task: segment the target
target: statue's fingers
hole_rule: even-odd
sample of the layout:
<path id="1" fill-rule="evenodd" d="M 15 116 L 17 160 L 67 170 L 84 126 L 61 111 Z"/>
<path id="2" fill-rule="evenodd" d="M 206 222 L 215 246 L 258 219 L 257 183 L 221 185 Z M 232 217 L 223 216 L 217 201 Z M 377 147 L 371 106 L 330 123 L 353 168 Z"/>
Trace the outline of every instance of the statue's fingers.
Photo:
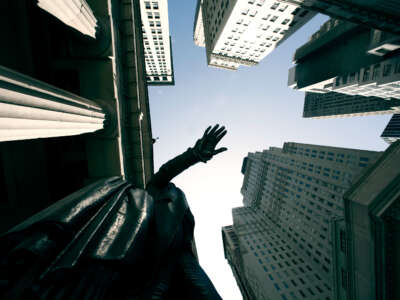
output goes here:
<path id="1" fill-rule="evenodd" d="M 217 143 L 226 135 L 227 131 L 225 130 L 223 131 L 218 135 L 217 134 L 216 139 Z"/>
<path id="2" fill-rule="evenodd" d="M 225 127 L 223 126 L 220 128 L 216 131 L 215 131 L 214 136 L 215 138 L 219 137 L 217 136 L 222 133 L 225 129 Z"/>
<path id="3" fill-rule="evenodd" d="M 207 135 L 210 130 L 212 126 L 208 126 L 203 135 L 203 137 L 207 136 Z"/>
<path id="4" fill-rule="evenodd" d="M 228 150 L 226 147 L 222 147 L 222 148 L 217 149 L 214 151 L 214 155 L 215 155 Z"/>
<path id="5" fill-rule="evenodd" d="M 208 135 L 211 135 L 209 136 L 214 135 L 215 131 L 218 129 L 219 125 L 220 124 L 216 124 L 211 130 Z"/>

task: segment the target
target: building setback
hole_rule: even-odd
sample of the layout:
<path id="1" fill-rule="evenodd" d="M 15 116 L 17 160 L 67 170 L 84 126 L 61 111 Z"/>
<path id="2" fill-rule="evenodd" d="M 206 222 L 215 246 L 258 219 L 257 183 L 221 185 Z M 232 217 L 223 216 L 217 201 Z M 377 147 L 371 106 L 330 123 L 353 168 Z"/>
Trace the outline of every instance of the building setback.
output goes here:
<path id="1" fill-rule="evenodd" d="M 305 96 L 303 115 L 304 118 L 327 118 L 344 117 L 361 116 L 383 114 L 392 114 L 400 111 L 400 99 L 384 99 L 376 97 L 370 97 L 355 95 L 348 95 L 334 92 L 322 93 L 313 93 L 307 92 Z"/>
<path id="2" fill-rule="evenodd" d="M 277 0 L 284 3 L 291 3 L 306 9 L 322 13 L 330 16 L 334 18 L 361 24 L 370 27 L 394 33 L 400 33 L 400 21 L 399 17 L 400 13 L 400 2 L 393 0 Z"/>
<path id="3" fill-rule="evenodd" d="M 351 95 L 373 96 L 388 99 L 393 98 L 400 99 L 400 40 L 399 36 L 376 30 L 372 30 L 360 25 L 334 19 L 330 19 L 311 37 L 310 41 L 297 49 L 294 58 L 295 66 L 289 70 L 288 86 L 298 90 L 319 93 L 336 92 Z"/>
<path id="4" fill-rule="evenodd" d="M 390 144 L 398 140 L 400 140 L 400 114 L 394 114 L 384 130 L 381 136 L 384 141 Z"/>
<path id="5" fill-rule="evenodd" d="M 249 66 L 253 66 L 257 64 L 280 44 L 315 15 L 315 13 L 288 3 L 284 3 L 268 0 L 253 0 L 245 1 L 235 0 L 231 1 L 227 0 L 198 0 L 193 36 L 195 44 L 206 48 L 207 63 L 210 66 L 232 70 L 236 70 L 240 65 Z"/>
<path id="6" fill-rule="evenodd" d="M 140 8 L 141 14 L 144 49 L 144 54 L 146 66 L 147 83 L 151 85 L 174 85 L 174 76 L 171 40 L 169 32 L 168 5 L 168 0 L 162 0 L 148 1 L 140 0 Z"/>
<path id="7" fill-rule="evenodd" d="M 222 228 L 225 254 L 236 278 L 240 289 L 250 295 L 250 299 L 334 299 L 334 284 L 333 280 L 334 268 L 332 261 L 334 254 L 332 250 L 332 232 L 334 221 L 344 216 L 343 194 L 350 186 L 354 179 L 358 176 L 381 155 L 377 152 L 293 143 L 285 143 L 283 149 L 273 147 L 262 152 L 250 153 L 244 161 L 242 170 L 244 177 L 242 189 L 244 207 L 232 209 L 233 226 Z"/>

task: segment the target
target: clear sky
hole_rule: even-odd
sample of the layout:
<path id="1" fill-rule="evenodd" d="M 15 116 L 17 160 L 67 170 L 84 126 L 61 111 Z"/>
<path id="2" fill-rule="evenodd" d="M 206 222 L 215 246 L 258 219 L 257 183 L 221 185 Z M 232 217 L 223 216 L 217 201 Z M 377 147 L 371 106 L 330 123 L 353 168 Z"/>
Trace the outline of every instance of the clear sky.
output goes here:
<path id="1" fill-rule="evenodd" d="M 218 123 L 226 126 L 228 133 L 218 146 L 228 147 L 228 151 L 221 153 L 206 164 L 200 163 L 175 178 L 173 182 L 184 191 L 196 220 L 195 236 L 200 263 L 211 279 L 223 299 L 230 300 L 242 299 L 228 263 L 224 258 L 221 234 L 221 226 L 232 224 L 231 209 L 242 205 L 242 197 L 240 193 L 243 177 L 240 171 L 243 158 L 250 152 L 259 151 L 273 146 L 280 147 L 287 141 L 361 149 L 383 151 L 388 147 L 379 136 L 390 119 L 391 115 L 326 119 L 302 119 L 304 93 L 287 88 L 288 69 L 292 66 L 292 58 L 296 49 L 307 41 L 310 35 L 316 31 L 328 18 L 321 15 L 316 16 L 264 59 L 257 67 L 241 67 L 237 72 L 207 67 L 205 49 L 194 45 L 192 33 L 196 4 L 196 0 L 169 0 L 169 17 L 176 86 L 156 87 L 149 88 L 150 105 L 153 136 L 160 138 L 154 145 L 155 171 L 165 162 L 194 145 L 195 141 L 202 135 L 207 126 Z"/>

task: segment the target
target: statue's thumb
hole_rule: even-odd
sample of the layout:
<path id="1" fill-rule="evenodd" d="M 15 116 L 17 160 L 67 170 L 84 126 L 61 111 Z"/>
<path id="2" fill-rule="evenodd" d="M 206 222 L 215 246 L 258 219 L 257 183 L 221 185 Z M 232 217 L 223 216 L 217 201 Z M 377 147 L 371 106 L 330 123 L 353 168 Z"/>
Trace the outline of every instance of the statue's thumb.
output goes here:
<path id="1" fill-rule="evenodd" d="M 222 148 L 217 149 L 214 151 L 214 155 L 215 155 L 228 150 L 226 147 L 222 147 Z"/>

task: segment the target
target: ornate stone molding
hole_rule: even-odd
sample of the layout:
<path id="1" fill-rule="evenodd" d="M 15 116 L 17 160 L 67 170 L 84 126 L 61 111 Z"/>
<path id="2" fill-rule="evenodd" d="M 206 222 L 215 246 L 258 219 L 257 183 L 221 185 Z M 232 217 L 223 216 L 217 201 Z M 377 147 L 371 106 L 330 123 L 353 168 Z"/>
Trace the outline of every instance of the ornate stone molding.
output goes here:
<path id="1" fill-rule="evenodd" d="M 93 102 L 30 77 L 0 66 L 0 141 L 8 141 L 28 139 L 43 138 L 76 135 L 84 133 L 93 132 L 103 128 L 103 123 L 105 118 L 105 114 L 100 106 Z"/>
<path id="2" fill-rule="evenodd" d="M 38 0 L 38 6 L 62 21 L 62 22 L 71 27 L 86 35 L 96 38 L 97 20 L 93 13 L 91 9 L 85 0 Z"/>

